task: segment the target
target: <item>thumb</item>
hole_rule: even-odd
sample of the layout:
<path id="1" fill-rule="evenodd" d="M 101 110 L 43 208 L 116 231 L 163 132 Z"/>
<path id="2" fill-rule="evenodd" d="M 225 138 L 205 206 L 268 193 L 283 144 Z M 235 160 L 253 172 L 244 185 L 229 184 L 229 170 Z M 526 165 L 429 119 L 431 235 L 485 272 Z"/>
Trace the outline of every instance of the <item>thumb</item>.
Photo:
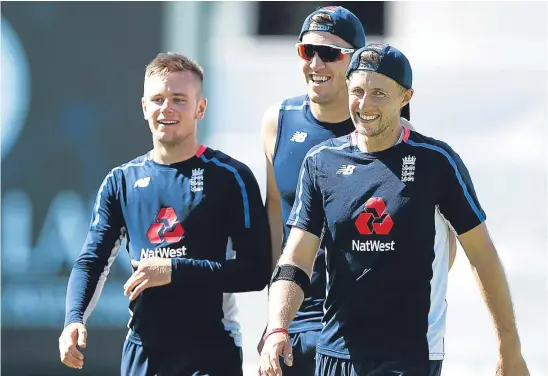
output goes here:
<path id="1" fill-rule="evenodd" d="M 78 346 L 82 348 L 86 348 L 87 342 L 87 330 L 83 327 L 79 327 L 78 330 Z"/>
<path id="2" fill-rule="evenodd" d="M 283 352 L 284 363 L 288 366 L 292 366 L 293 362 L 292 346 L 291 345 L 289 341 L 290 340 L 287 340 L 284 345 Z"/>
<path id="3" fill-rule="evenodd" d="M 131 264 L 134 268 L 138 268 L 139 266 L 139 261 L 133 259 L 131 260 Z"/>

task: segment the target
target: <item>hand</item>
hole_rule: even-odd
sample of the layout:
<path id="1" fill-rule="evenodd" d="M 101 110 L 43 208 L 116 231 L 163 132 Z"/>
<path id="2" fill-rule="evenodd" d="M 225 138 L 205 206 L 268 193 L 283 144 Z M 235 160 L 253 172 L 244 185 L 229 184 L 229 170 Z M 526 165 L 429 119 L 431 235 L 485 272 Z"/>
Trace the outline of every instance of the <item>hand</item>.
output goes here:
<path id="1" fill-rule="evenodd" d="M 283 356 L 284 362 L 287 366 L 292 366 L 293 361 L 292 350 L 289 337 L 284 333 L 274 333 L 269 335 L 263 346 L 259 363 L 258 375 L 263 376 L 263 375 L 272 376 L 281 376 L 282 372 L 278 357 Z"/>
<path id="2" fill-rule="evenodd" d="M 500 355 L 497 363 L 496 376 L 530 376 L 528 368 L 521 354 L 518 353 L 518 355 L 508 356 Z"/>
<path id="3" fill-rule="evenodd" d="M 146 288 L 162 286 L 171 283 L 171 275 L 172 271 L 171 260 L 167 258 L 151 257 L 139 261 L 131 260 L 132 266 L 136 269 L 124 285 L 124 294 L 129 296 L 130 301 L 135 300 Z"/>
<path id="4" fill-rule="evenodd" d="M 85 326 L 80 323 L 71 323 L 65 327 L 59 339 L 59 347 L 61 362 L 69 367 L 74 368 L 83 369 L 84 355 L 79 351 L 78 347 L 82 348 L 86 348 L 87 332 Z"/>

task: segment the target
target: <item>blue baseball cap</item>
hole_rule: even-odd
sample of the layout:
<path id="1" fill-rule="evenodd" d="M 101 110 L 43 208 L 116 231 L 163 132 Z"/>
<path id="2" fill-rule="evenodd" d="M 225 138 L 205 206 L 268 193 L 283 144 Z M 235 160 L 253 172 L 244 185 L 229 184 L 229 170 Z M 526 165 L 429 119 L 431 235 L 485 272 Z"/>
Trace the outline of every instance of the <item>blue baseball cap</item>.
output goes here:
<path id="1" fill-rule="evenodd" d="M 370 71 L 379 73 L 388 77 L 395 81 L 406 89 L 410 89 L 412 86 L 412 71 L 410 63 L 404 54 L 396 48 L 387 44 L 370 44 L 354 52 L 349 66 L 346 72 L 346 78 L 349 78 L 350 74 L 355 71 Z M 380 64 L 360 64 L 360 59 L 362 52 L 371 51 L 377 52 L 380 56 Z"/>
<path id="2" fill-rule="evenodd" d="M 361 22 L 353 13 L 344 7 L 336 6 L 331 6 L 318 9 L 309 15 L 304 22 L 298 40 L 302 42 L 302 38 L 305 33 L 311 31 L 324 31 L 336 35 L 352 45 L 355 48 L 360 48 L 366 45 L 366 36 Z M 312 21 L 313 16 L 322 13 L 330 16 L 331 22 L 320 24 Z"/>

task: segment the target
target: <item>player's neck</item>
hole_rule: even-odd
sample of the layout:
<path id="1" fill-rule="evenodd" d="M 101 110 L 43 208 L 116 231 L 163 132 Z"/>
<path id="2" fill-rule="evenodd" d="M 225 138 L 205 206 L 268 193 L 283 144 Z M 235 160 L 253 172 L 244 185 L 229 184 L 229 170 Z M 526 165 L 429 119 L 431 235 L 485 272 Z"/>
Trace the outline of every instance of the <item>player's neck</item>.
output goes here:
<path id="1" fill-rule="evenodd" d="M 321 104 L 315 103 L 310 100 L 310 109 L 315 119 L 321 122 L 332 123 L 339 123 L 344 121 L 350 118 L 348 107 L 348 98 L 344 99 L 346 100 L 335 101 L 331 103 Z"/>
<path id="2" fill-rule="evenodd" d="M 360 151 L 370 153 L 375 152 L 379 152 L 388 149 L 393 146 L 397 143 L 402 133 L 403 129 L 398 121 L 396 124 L 390 126 L 384 131 L 380 134 L 376 135 L 373 137 L 369 137 L 360 133 L 357 134 L 357 145 Z"/>
<path id="3" fill-rule="evenodd" d="M 180 144 L 169 145 L 161 144 L 155 140 L 152 152 L 152 160 L 160 164 L 171 164 L 184 161 L 189 159 L 196 155 L 200 146 L 196 138 L 193 137 Z"/>

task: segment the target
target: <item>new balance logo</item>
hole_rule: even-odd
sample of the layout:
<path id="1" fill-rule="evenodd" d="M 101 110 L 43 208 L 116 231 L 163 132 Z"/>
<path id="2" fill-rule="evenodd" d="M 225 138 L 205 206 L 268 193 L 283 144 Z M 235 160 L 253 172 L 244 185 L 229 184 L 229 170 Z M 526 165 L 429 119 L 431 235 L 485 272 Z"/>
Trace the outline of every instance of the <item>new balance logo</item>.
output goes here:
<path id="1" fill-rule="evenodd" d="M 135 182 L 133 186 L 135 188 L 139 187 L 143 188 L 148 186 L 150 182 L 151 178 L 149 177 L 144 177 L 146 178 L 141 178 L 136 181 Z"/>
<path id="2" fill-rule="evenodd" d="M 290 141 L 295 142 L 301 143 L 304 142 L 308 134 L 306 132 L 296 131 L 291 138 Z"/>
<path id="3" fill-rule="evenodd" d="M 356 166 L 354 165 L 341 165 L 341 166 L 337 172 L 335 173 L 338 174 L 345 175 L 349 175 L 353 173 L 355 169 Z"/>

